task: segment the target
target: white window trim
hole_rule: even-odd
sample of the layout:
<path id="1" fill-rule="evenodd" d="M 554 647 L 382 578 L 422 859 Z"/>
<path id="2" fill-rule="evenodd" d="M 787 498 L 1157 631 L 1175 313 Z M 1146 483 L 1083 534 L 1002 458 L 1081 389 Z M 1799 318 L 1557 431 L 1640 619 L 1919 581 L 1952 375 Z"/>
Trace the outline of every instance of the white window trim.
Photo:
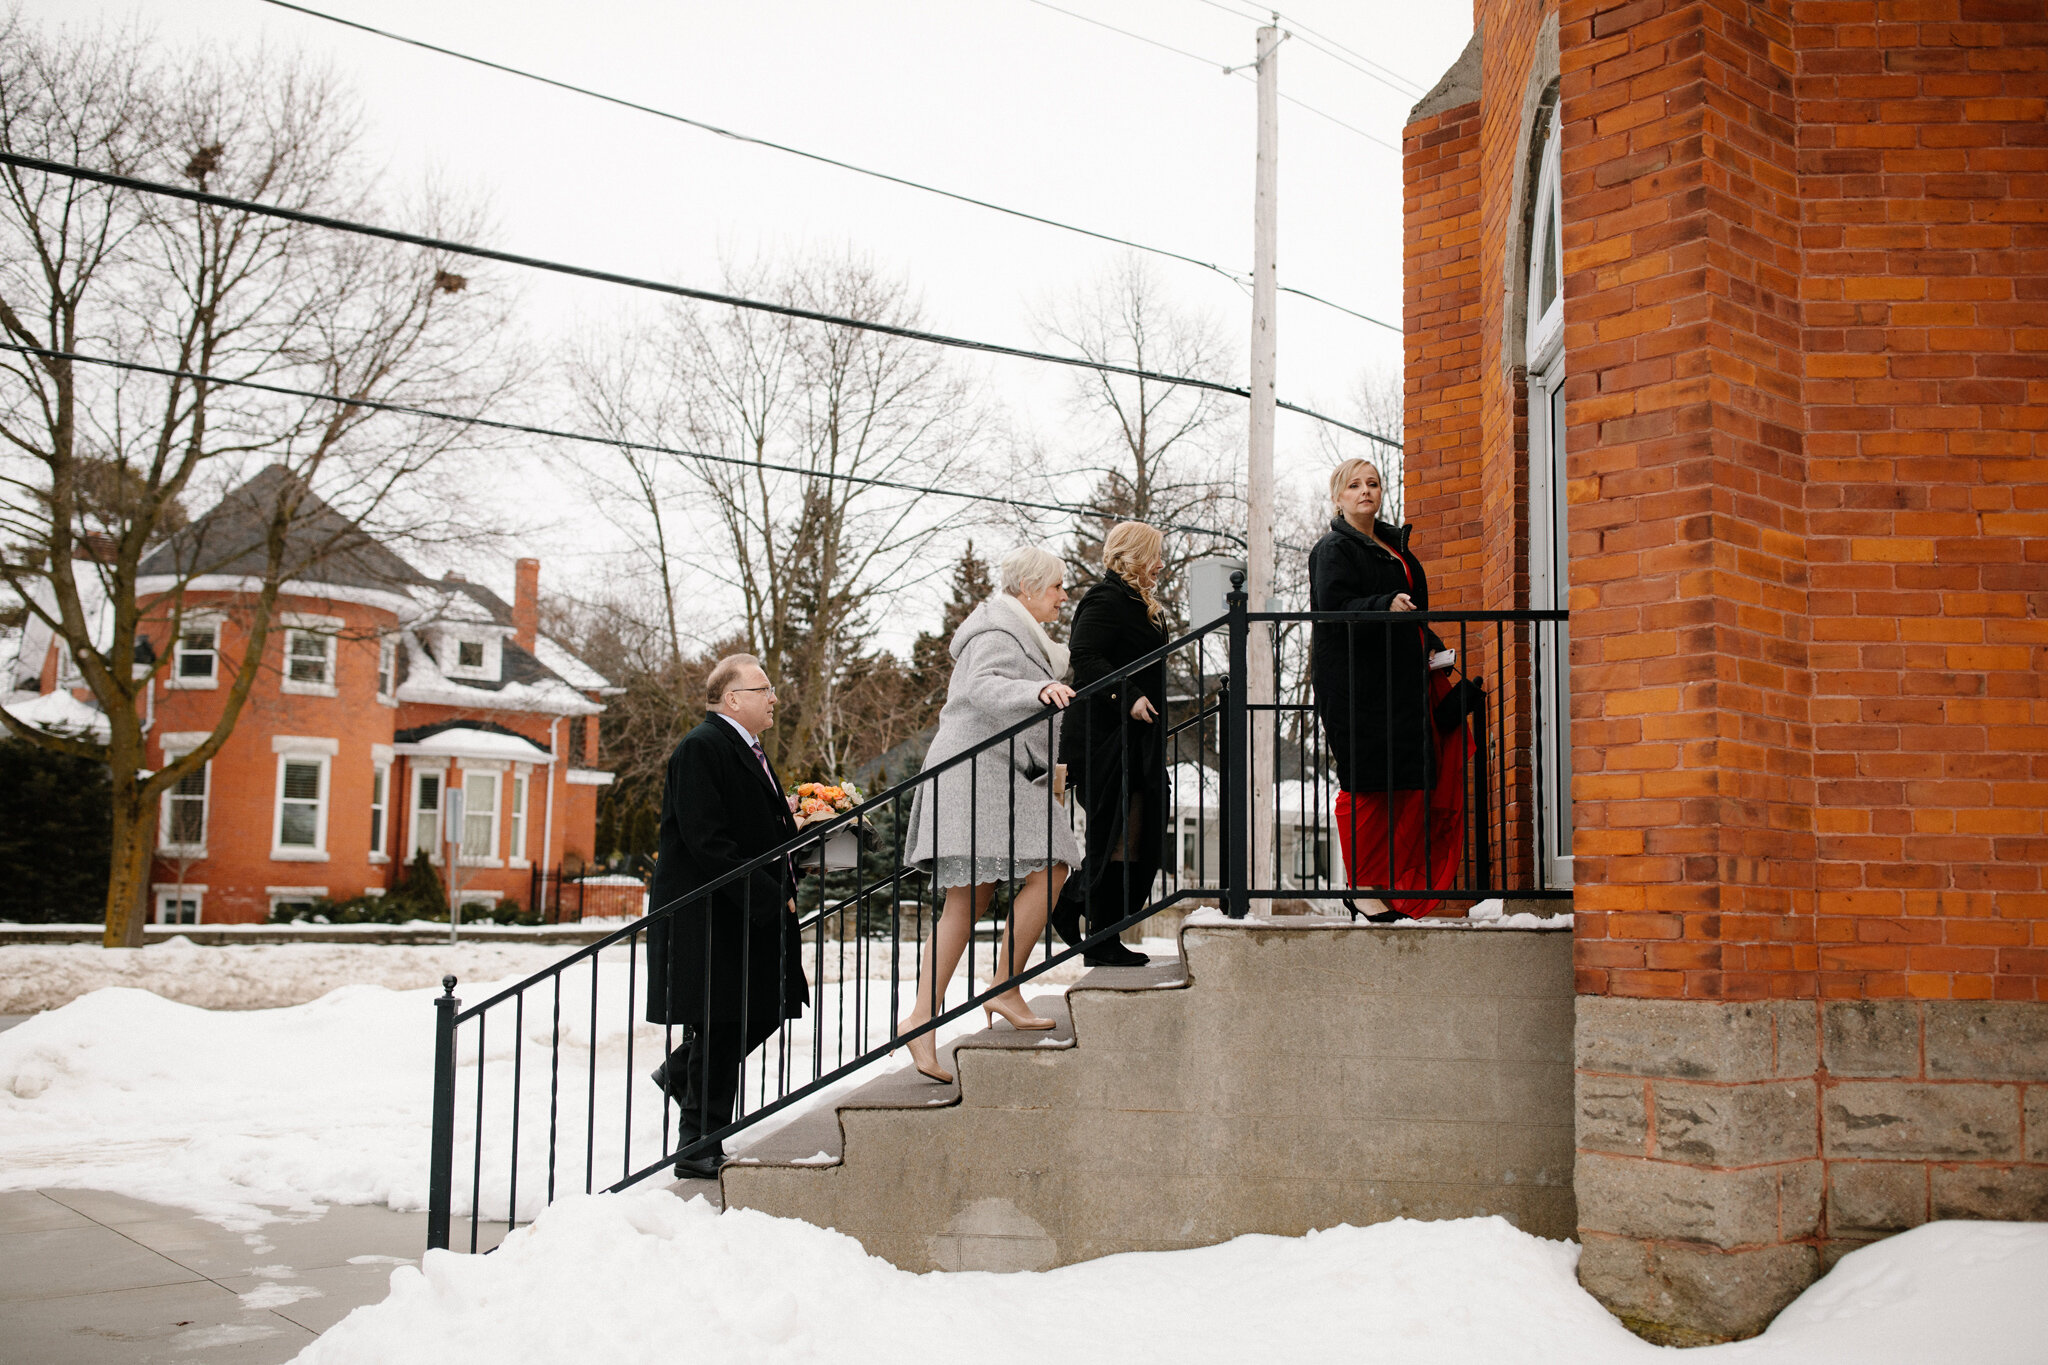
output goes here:
<path id="1" fill-rule="evenodd" d="M 169 841 L 171 804 L 176 795 L 174 786 L 165 790 L 160 796 L 157 854 L 174 860 L 203 861 L 208 857 L 207 837 L 210 832 L 212 786 L 210 770 L 211 760 L 201 766 L 206 789 L 201 795 L 201 841 L 197 844 L 177 844 Z M 165 735 L 163 743 L 164 767 L 198 747 L 198 743 L 178 744 L 173 741 L 194 738 L 187 734 Z"/>
<path id="2" fill-rule="evenodd" d="M 398 665 L 399 638 L 394 633 L 377 637 L 378 655 L 376 702 L 391 707 L 397 707 L 396 693 Z M 386 690 L 381 684 L 388 677 L 391 686 Z M 389 668 L 384 667 L 388 656 Z"/>
<path id="3" fill-rule="evenodd" d="M 327 898 L 329 889 L 325 886 L 265 886 L 269 915 L 275 915 L 281 902 L 309 902 Z"/>
<path id="4" fill-rule="evenodd" d="M 1525 367 L 1530 374 L 1549 365 L 1561 345 L 1563 329 L 1563 289 L 1561 259 L 1561 139 L 1558 135 L 1556 113 L 1554 109 L 1539 168 L 1535 195 L 1528 274 L 1525 283 L 1524 311 L 1528 318 L 1525 339 Z M 1557 297 L 1540 317 L 1534 311 L 1540 293 L 1541 279 L 1553 240 L 1559 244 L 1560 270 Z"/>
<path id="5" fill-rule="evenodd" d="M 204 924 L 204 901 L 207 888 L 205 884 L 187 882 L 182 884 L 172 883 L 152 883 L 153 910 L 151 923 L 166 924 L 163 915 L 166 902 L 181 899 L 195 901 L 193 925 Z"/>
<path id="6" fill-rule="evenodd" d="M 423 776 L 433 775 L 438 781 L 440 794 L 435 809 L 435 837 L 427 851 L 430 863 L 436 866 L 443 864 L 441 847 L 442 821 L 446 813 L 447 763 L 425 763 L 415 760 L 409 764 L 409 772 L 406 831 L 407 844 L 405 858 L 408 863 L 419 854 L 418 835 L 420 781 Z"/>
<path id="7" fill-rule="evenodd" d="M 464 826 L 458 846 L 459 865 L 463 867 L 502 868 L 504 863 L 498 852 L 501 846 L 503 805 L 505 786 L 502 760 L 492 764 L 466 761 L 463 769 L 464 811 Z M 491 813 L 491 829 L 488 846 L 491 852 L 481 855 L 473 855 L 461 852 L 461 846 L 467 843 L 467 822 L 475 813 L 468 800 L 467 785 L 473 777 L 492 781 L 494 792 Z"/>
<path id="8" fill-rule="evenodd" d="M 287 612 L 282 618 L 284 655 L 280 679 L 281 690 L 288 694 L 332 697 L 338 695 L 339 634 L 344 625 L 343 619 L 337 617 Z M 294 680 L 291 676 L 292 646 L 294 636 L 308 633 L 326 642 L 327 680 L 323 683 Z"/>
<path id="9" fill-rule="evenodd" d="M 505 794 L 507 838 L 505 863 L 512 868 L 531 868 L 531 862 L 526 853 L 530 832 L 530 822 L 533 787 L 531 779 L 531 764 L 515 764 Z M 515 792 L 519 798 L 516 811 L 512 799 Z"/>
<path id="10" fill-rule="evenodd" d="M 331 797 L 332 749 L 325 752 L 279 749 L 276 756 L 273 802 L 273 841 L 270 860 L 284 862 L 323 862 L 331 860 L 328 850 L 328 820 Z M 284 787 L 286 766 L 288 762 L 316 763 L 319 770 L 319 789 L 315 813 L 315 843 L 311 848 L 283 845 L 281 837 L 285 804 Z"/>
<path id="11" fill-rule="evenodd" d="M 181 617 L 179 634 L 172 639 L 170 667 L 166 670 L 165 687 L 174 690 L 214 690 L 218 689 L 221 668 L 220 649 L 220 631 L 226 615 L 213 611 L 188 611 Z M 202 626 L 210 627 L 214 630 L 213 669 L 209 677 L 180 677 L 183 653 L 182 636 L 184 630 Z"/>
<path id="12" fill-rule="evenodd" d="M 390 831 L 392 806 L 391 787 L 392 760 L 388 753 L 388 746 L 373 746 L 372 825 L 371 851 L 367 855 L 371 865 L 384 865 L 390 862 Z M 382 776 L 382 805 L 375 804 L 378 775 Z M 387 748 L 386 755 L 379 757 L 375 752 L 375 748 Z M 381 848 L 376 847 L 380 842 L 377 838 L 381 824 Z"/>
<path id="13" fill-rule="evenodd" d="M 442 674 L 451 680 L 470 680 L 497 681 L 502 675 L 502 633 L 485 628 L 444 627 L 439 630 L 435 658 Z M 481 665 L 466 667 L 458 663 L 460 645 L 465 642 L 483 645 L 483 659 Z"/>

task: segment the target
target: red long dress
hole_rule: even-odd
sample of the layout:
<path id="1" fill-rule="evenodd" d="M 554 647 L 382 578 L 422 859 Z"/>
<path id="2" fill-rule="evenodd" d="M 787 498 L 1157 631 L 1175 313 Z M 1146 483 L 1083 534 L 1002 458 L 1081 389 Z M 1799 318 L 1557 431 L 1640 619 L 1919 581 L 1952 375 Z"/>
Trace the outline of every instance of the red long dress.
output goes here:
<path id="1" fill-rule="evenodd" d="M 1356 888 L 1382 887 L 1412 891 L 1454 888 L 1466 837 L 1466 795 L 1464 778 L 1470 745 L 1468 728 L 1462 723 L 1448 733 L 1438 732 L 1434 786 L 1426 790 L 1384 792 L 1338 792 L 1334 815 L 1350 887 Z M 1388 899 L 1387 907 L 1413 919 L 1428 915 L 1444 903 L 1442 899 Z M 1437 703 L 1453 688 L 1446 669 L 1429 673 L 1430 699 L 1425 715 L 1433 718 Z M 1402 558 L 1403 575 L 1413 581 Z"/>

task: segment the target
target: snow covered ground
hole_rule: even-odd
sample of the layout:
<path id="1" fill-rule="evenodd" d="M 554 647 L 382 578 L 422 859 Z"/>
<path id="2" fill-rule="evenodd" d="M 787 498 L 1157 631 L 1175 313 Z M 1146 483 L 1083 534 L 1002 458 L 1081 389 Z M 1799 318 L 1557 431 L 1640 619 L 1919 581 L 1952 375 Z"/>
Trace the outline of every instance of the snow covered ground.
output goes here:
<path id="1" fill-rule="evenodd" d="M 461 977 L 458 995 L 474 1004 L 562 953 L 510 944 L 423 948 L 316 945 L 208 948 L 167 944 L 117 952 L 152 989 L 97 989 L 0 1034 L 0 1189 L 60 1187 L 110 1190 L 180 1207 L 238 1226 L 264 1220 L 263 1206 L 305 1209 L 326 1203 L 381 1204 L 406 1212 L 425 1208 L 435 984 L 405 991 L 369 983 L 343 986 L 305 1004 L 272 1009 L 205 1010 L 156 992 L 222 993 L 239 1001 L 264 988 L 287 994 L 345 972 L 403 974 L 436 984 L 445 969 Z M 558 1191 L 603 1187 L 662 1155 L 665 1107 L 647 1076 L 669 1044 L 664 1029 L 643 1023 L 645 972 L 631 973 L 624 952 L 606 952 L 596 973 L 597 1025 L 593 1047 L 590 970 L 567 972 L 558 1002 L 552 986 L 531 992 L 520 1026 L 509 1008 L 492 1012 L 480 1052 L 474 1024 L 459 1033 L 457 1170 L 467 1176 L 480 1169 L 483 1216 L 503 1218 L 515 1194 L 511 1178 L 515 1055 L 519 1084 L 517 1211 L 523 1220 L 540 1212 L 550 1180 L 548 1134 L 558 1133 L 553 1174 Z M 864 1019 L 870 1045 L 886 1039 L 891 1012 L 909 996 L 883 976 L 817 982 L 817 1006 L 787 1031 L 785 1053 L 755 1057 L 746 1082 L 747 1105 L 784 1093 L 843 1060 L 838 1041 Z M 730 1146 L 735 1153 L 880 1071 L 908 1065 L 899 1053 L 768 1119 Z M 479 1065 L 486 1122 L 481 1168 L 472 1164 Z M 585 1151 L 586 1111 L 594 1093 L 598 1120 L 593 1153 Z M 4 963 L 70 950 L 6 947 Z M 630 1158 L 620 1120 L 629 1086 L 634 1100 Z M 946 1039 L 979 1029 L 978 1013 L 941 1030 Z M 471 1180 L 457 1179 L 457 1212 L 469 1213 Z M 496 981 L 481 977 L 495 962 L 515 969 Z M 560 1021 L 560 1072 L 549 1047 Z M 1033 985 L 1031 994 L 1054 993 L 1063 985 Z M 822 1014 L 826 1037 L 816 1041 L 812 1027 Z M 641 987 L 627 1000 L 629 973 Z"/>
<path id="2" fill-rule="evenodd" d="M 455 945 L 303 944 L 202 946 L 180 936 L 137 949 L 107 949 L 98 944 L 0 945 L 0 1014 L 25 1014 L 57 1008 L 96 990 L 119 986 L 147 990 L 168 1000 L 209 1009 L 268 1009 L 311 1002 L 345 985 L 370 984 L 397 991 L 429 988 L 452 972 L 462 981 L 523 977 L 560 959 L 570 950 L 557 943 L 463 943 Z"/>
<path id="3" fill-rule="evenodd" d="M 864 1253 L 852 1239 L 802 1223 L 641 1192 L 562 1201 L 488 1257 L 429 1252 L 422 1268 L 398 1268 L 385 1302 L 357 1310 L 298 1357 L 302 1365 L 481 1362 L 546 1365 L 570 1359 L 653 1365 L 675 1362 L 972 1362 L 1127 1361 L 1188 1365 L 1342 1361 L 1350 1365 L 1634 1365 L 1681 1358 L 1634 1338 L 1575 1282 L 1576 1246 L 1533 1238 L 1497 1218 L 1342 1227 L 1297 1239 L 1251 1236 L 1202 1250 L 1122 1255 L 1036 1274 L 908 1274 Z M 1853 1253 L 1754 1340 L 1685 1353 L 1700 1365 L 1915 1365 L 1944 1361 L 2005 1365 L 2042 1361 L 2048 1334 L 2048 1225 L 1942 1222 Z"/>

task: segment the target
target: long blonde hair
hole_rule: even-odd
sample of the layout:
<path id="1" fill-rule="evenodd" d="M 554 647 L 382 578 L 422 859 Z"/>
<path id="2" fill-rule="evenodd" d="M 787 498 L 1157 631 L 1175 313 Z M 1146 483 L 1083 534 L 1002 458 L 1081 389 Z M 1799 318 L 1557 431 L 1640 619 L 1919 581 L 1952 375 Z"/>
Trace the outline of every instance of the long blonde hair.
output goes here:
<path id="1" fill-rule="evenodd" d="M 1140 521 L 1126 521 L 1115 524 L 1103 539 L 1102 562 L 1105 571 L 1115 573 L 1136 592 L 1144 603 L 1149 618 L 1155 626 L 1164 628 L 1164 611 L 1154 595 L 1154 585 L 1145 581 L 1144 570 L 1163 557 L 1163 534 L 1157 529 Z"/>

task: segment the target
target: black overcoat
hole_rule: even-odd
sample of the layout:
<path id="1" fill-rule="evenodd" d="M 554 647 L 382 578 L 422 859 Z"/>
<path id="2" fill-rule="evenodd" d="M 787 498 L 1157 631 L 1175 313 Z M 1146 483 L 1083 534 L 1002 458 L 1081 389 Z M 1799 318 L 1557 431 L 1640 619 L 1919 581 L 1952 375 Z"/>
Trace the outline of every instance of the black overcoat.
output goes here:
<path id="1" fill-rule="evenodd" d="M 794 892 L 788 860 L 780 858 L 650 921 L 647 937 L 648 1021 L 691 1025 L 747 1019 L 750 1035 L 764 1034 L 782 1019 L 798 1017 L 808 1000 L 796 918 L 787 908 Z M 684 737 L 670 757 L 665 776 L 656 870 L 649 890 L 652 913 L 795 837 L 798 832 L 779 783 L 766 773 L 738 729 L 714 713 Z"/>
<path id="2" fill-rule="evenodd" d="M 1432 637 L 1424 627 L 1387 623 L 1317 623 L 1312 634 L 1312 682 L 1317 712 L 1344 791 L 1363 794 L 1427 788 L 1431 780 L 1437 746 L 1428 703 L 1428 655 Z M 1379 535 L 1401 547 L 1399 559 L 1375 537 L 1364 535 L 1339 516 L 1310 552 L 1311 609 L 1315 611 L 1390 611 L 1396 595 L 1407 592 L 1417 610 L 1428 610 L 1428 585 L 1422 566 L 1407 547 L 1412 527 L 1379 526 Z"/>
<path id="3" fill-rule="evenodd" d="M 1111 850 L 1122 846 L 1132 867 L 1156 869 L 1166 814 L 1165 748 L 1167 672 L 1163 658 L 1070 707 L 1062 727 L 1060 759 L 1068 765 L 1068 782 L 1088 814 L 1084 876 L 1101 876 Z M 1087 591 L 1075 611 L 1070 637 L 1073 683 L 1079 689 L 1166 645 L 1167 631 L 1152 622 L 1138 591 L 1111 572 Z M 1126 845 L 1126 792 L 1145 813 Z M 1149 698 L 1157 715 L 1150 724 L 1129 716 L 1140 695 Z M 1153 873 L 1144 870 L 1140 890 L 1149 889 Z"/>

